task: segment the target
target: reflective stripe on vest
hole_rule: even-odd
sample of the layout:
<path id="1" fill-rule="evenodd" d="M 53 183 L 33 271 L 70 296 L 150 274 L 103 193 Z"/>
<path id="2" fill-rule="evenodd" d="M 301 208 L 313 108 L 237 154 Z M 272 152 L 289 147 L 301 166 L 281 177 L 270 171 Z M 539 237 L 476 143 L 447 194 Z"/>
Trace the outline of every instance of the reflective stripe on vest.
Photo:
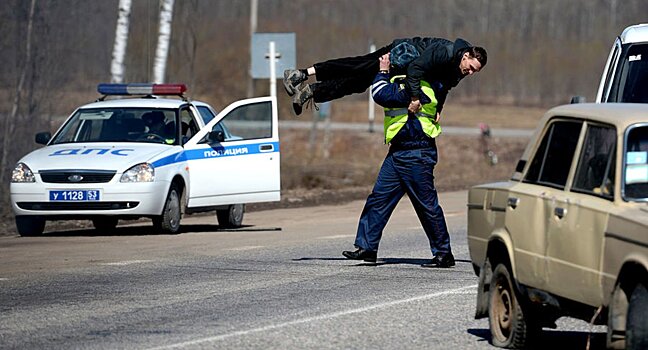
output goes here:
<path id="1" fill-rule="evenodd" d="M 430 98 L 431 102 L 423 105 L 420 111 L 415 114 L 421 124 L 422 128 L 426 135 L 433 138 L 437 136 L 441 133 L 441 125 L 435 121 L 436 117 L 436 107 L 438 103 L 433 90 L 430 85 L 430 84 L 425 81 L 421 81 L 421 90 Z M 407 108 L 385 108 L 384 111 L 385 116 L 384 121 L 385 143 L 388 144 L 396 135 L 407 121 L 408 113 Z M 404 77 L 402 76 L 396 76 L 391 79 L 392 84 L 397 78 Z"/>

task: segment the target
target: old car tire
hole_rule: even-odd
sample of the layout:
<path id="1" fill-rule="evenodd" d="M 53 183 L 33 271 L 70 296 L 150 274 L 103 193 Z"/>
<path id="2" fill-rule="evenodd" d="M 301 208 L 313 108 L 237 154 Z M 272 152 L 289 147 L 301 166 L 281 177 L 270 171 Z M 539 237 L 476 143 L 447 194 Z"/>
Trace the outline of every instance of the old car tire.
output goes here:
<path id="1" fill-rule="evenodd" d="M 117 226 L 118 222 L 118 218 L 114 217 L 98 217 L 100 218 L 96 218 L 92 219 L 93 226 L 94 226 L 96 230 L 103 231 L 107 231 L 112 230 Z"/>
<path id="2" fill-rule="evenodd" d="M 631 295 L 628 310 L 626 326 L 626 349 L 648 349 L 648 318 L 646 318 L 645 313 L 648 308 L 648 290 L 645 284 L 639 283 L 635 288 Z"/>
<path id="3" fill-rule="evenodd" d="M 28 237 L 26 236 L 37 236 L 42 234 L 44 230 L 45 224 L 45 219 L 41 217 L 37 216 L 16 216 L 15 219 L 16 227 L 20 236 Z"/>
<path id="4" fill-rule="evenodd" d="M 153 218 L 153 225 L 156 231 L 160 231 L 163 233 L 169 233 L 174 234 L 179 231 L 181 218 L 181 201 L 180 203 L 181 194 L 176 184 L 172 184 L 169 190 L 162 213 L 161 215 Z"/>
<path id="5" fill-rule="evenodd" d="M 526 319 L 521 305 L 510 273 L 507 267 L 503 264 L 498 264 L 493 272 L 490 287 L 489 308 L 488 312 L 491 335 L 491 341 L 493 345 L 505 348 L 522 348 L 526 345 L 530 328 Z"/>
<path id="6" fill-rule="evenodd" d="M 236 204 L 234 205 L 230 205 L 227 209 L 217 210 L 216 214 L 219 225 L 223 227 L 232 228 L 241 227 L 245 210 L 245 204 Z"/>

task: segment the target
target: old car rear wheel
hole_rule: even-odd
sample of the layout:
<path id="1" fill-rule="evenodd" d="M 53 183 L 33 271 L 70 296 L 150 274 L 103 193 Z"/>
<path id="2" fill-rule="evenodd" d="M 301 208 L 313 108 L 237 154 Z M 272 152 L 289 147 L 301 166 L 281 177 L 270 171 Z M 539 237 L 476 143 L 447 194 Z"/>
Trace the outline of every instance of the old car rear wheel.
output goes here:
<path id="1" fill-rule="evenodd" d="M 96 218 L 92 219 L 93 226 L 94 226 L 96 230 L 103 231 L 113 230 L 117 225 L 119 220 L 115 217 L 98 217 L 100 218 Z"/>
<path id="2" fill-rule="evenodd" d="M 45 219 L 41 217 L 37 216 L 16 216 L 15 219 L 16 227 L 19 235 L 24 236 L 37 236 L 42 234 L 44 230 L 45 224 Z"/>
<path id="3" fill-rule="evenodd" d="M 217 219 L 220 226 L 228 228 L 232 228 L 241 227 L 245 210 L 245 204 L 234 204 L 236 205 L 231 205 L 226 209 L 221 210 L 217 210 Z"/>
<path id="4" fill-rule="evenodd" d="M 630 300 L 627 317 L 626 340 L 627 349 L 648 349 L 648 318 L 646 318 L 645 313 L 648 308 L 648 290 L 645 284 L 639 283 L 632 293 Z"/>
<path id="5" fill-rule="evenodd" d="M 158 231 L 162 231 L 162 233 L 169 233 L 174 234 L 178 232 L 180 227 L 181 214 L 180 191 L 176 184 L 172 184 L 169 190 L 165 204 L 161 215 L 153 218 L 153 222 L 154 228 Z"/>
<path id="6" fill-rule="evenodd" d="M 524 313 L 518 299 L 511 275 L 507 267 L 503 264 L 498 264 L 493 272 L 490 287 L 489 310 L 489 324 L 492 337 L 491 341 L 493 345 L 506 348 L 522 348 L 526 345 L 528 328 Z"/>

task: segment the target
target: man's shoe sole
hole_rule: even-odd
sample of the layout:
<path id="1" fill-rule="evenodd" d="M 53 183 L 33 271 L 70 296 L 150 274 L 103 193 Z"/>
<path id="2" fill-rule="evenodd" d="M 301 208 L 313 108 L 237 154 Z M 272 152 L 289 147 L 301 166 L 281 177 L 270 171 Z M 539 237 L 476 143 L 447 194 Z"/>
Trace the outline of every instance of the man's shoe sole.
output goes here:
<path id="1" fill-rule="evenodd" d="M 375 263 L 377 260 L 377 258 L 359 258 L 355 256 L 350 254 L 349 252 L 343 251 L 343 257 L 344 255 L 347 259 L 354 260 L 362 260 L 362 261 Z"/>
<path id="2" fill-rule="evenodd" d="M 284 72 L 284 76 L 283 83 L 285 90 L 289 96 L 292 96 L 296 94 L 297 90 L 296 86 L 293 86 L 288 79 L 290 75 L 290 70 L 285 70 Z"/>
<path id="3" fill-rule="evenodd" d="M 284 79 L 283 81 L 283 85 L 287 94 L 292 97 L 293 96 L 294 96 L 297 91 L 295 87 L 286 80 L 288 79 Z"/>

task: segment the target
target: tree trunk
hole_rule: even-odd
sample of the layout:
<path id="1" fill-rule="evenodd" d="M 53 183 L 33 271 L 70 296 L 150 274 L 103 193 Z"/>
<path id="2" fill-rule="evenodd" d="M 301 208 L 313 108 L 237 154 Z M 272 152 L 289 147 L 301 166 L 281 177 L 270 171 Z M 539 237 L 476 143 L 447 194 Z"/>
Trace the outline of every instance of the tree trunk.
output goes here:
<path id="1" fill-rule="evenodd" d="M 160 0 L 160 9 L 159 30 L 158 41 L 153 69 L 153 83 L 163 83 L 165 79 L 166 66 L 169 48 L 169 44 L 171 35 L 171 28 L 174 0 Z"/>
<path id="2" fill-rule="evenodd" d="M 23 92 L 27 71 L 31 65 L 31 44 L 33 23 L 36 0 L 31 0 L 27 29 L 26 42 L 25 59 L 21 71 L 11 112 L 5 124 L 3 142 L 2 157 L 0 163 L 0 181 L 4 182 L 8 167 L 7 163 L 10 150 L 10 146 L 12 142 L 12 137 L 15 128 L 17 115 Z"/>
<path id="3" fill-rule="evenodd" d="M 111 67 L 111 82 L 116 83 L 123 83 L 125 70 L 124 63 L 124 59 L 126 52 L 130 22 L 131 4 L 131 0 L 120 0 L 118 7 L 119 12 L 115 35 L 115 37 Z"/>

